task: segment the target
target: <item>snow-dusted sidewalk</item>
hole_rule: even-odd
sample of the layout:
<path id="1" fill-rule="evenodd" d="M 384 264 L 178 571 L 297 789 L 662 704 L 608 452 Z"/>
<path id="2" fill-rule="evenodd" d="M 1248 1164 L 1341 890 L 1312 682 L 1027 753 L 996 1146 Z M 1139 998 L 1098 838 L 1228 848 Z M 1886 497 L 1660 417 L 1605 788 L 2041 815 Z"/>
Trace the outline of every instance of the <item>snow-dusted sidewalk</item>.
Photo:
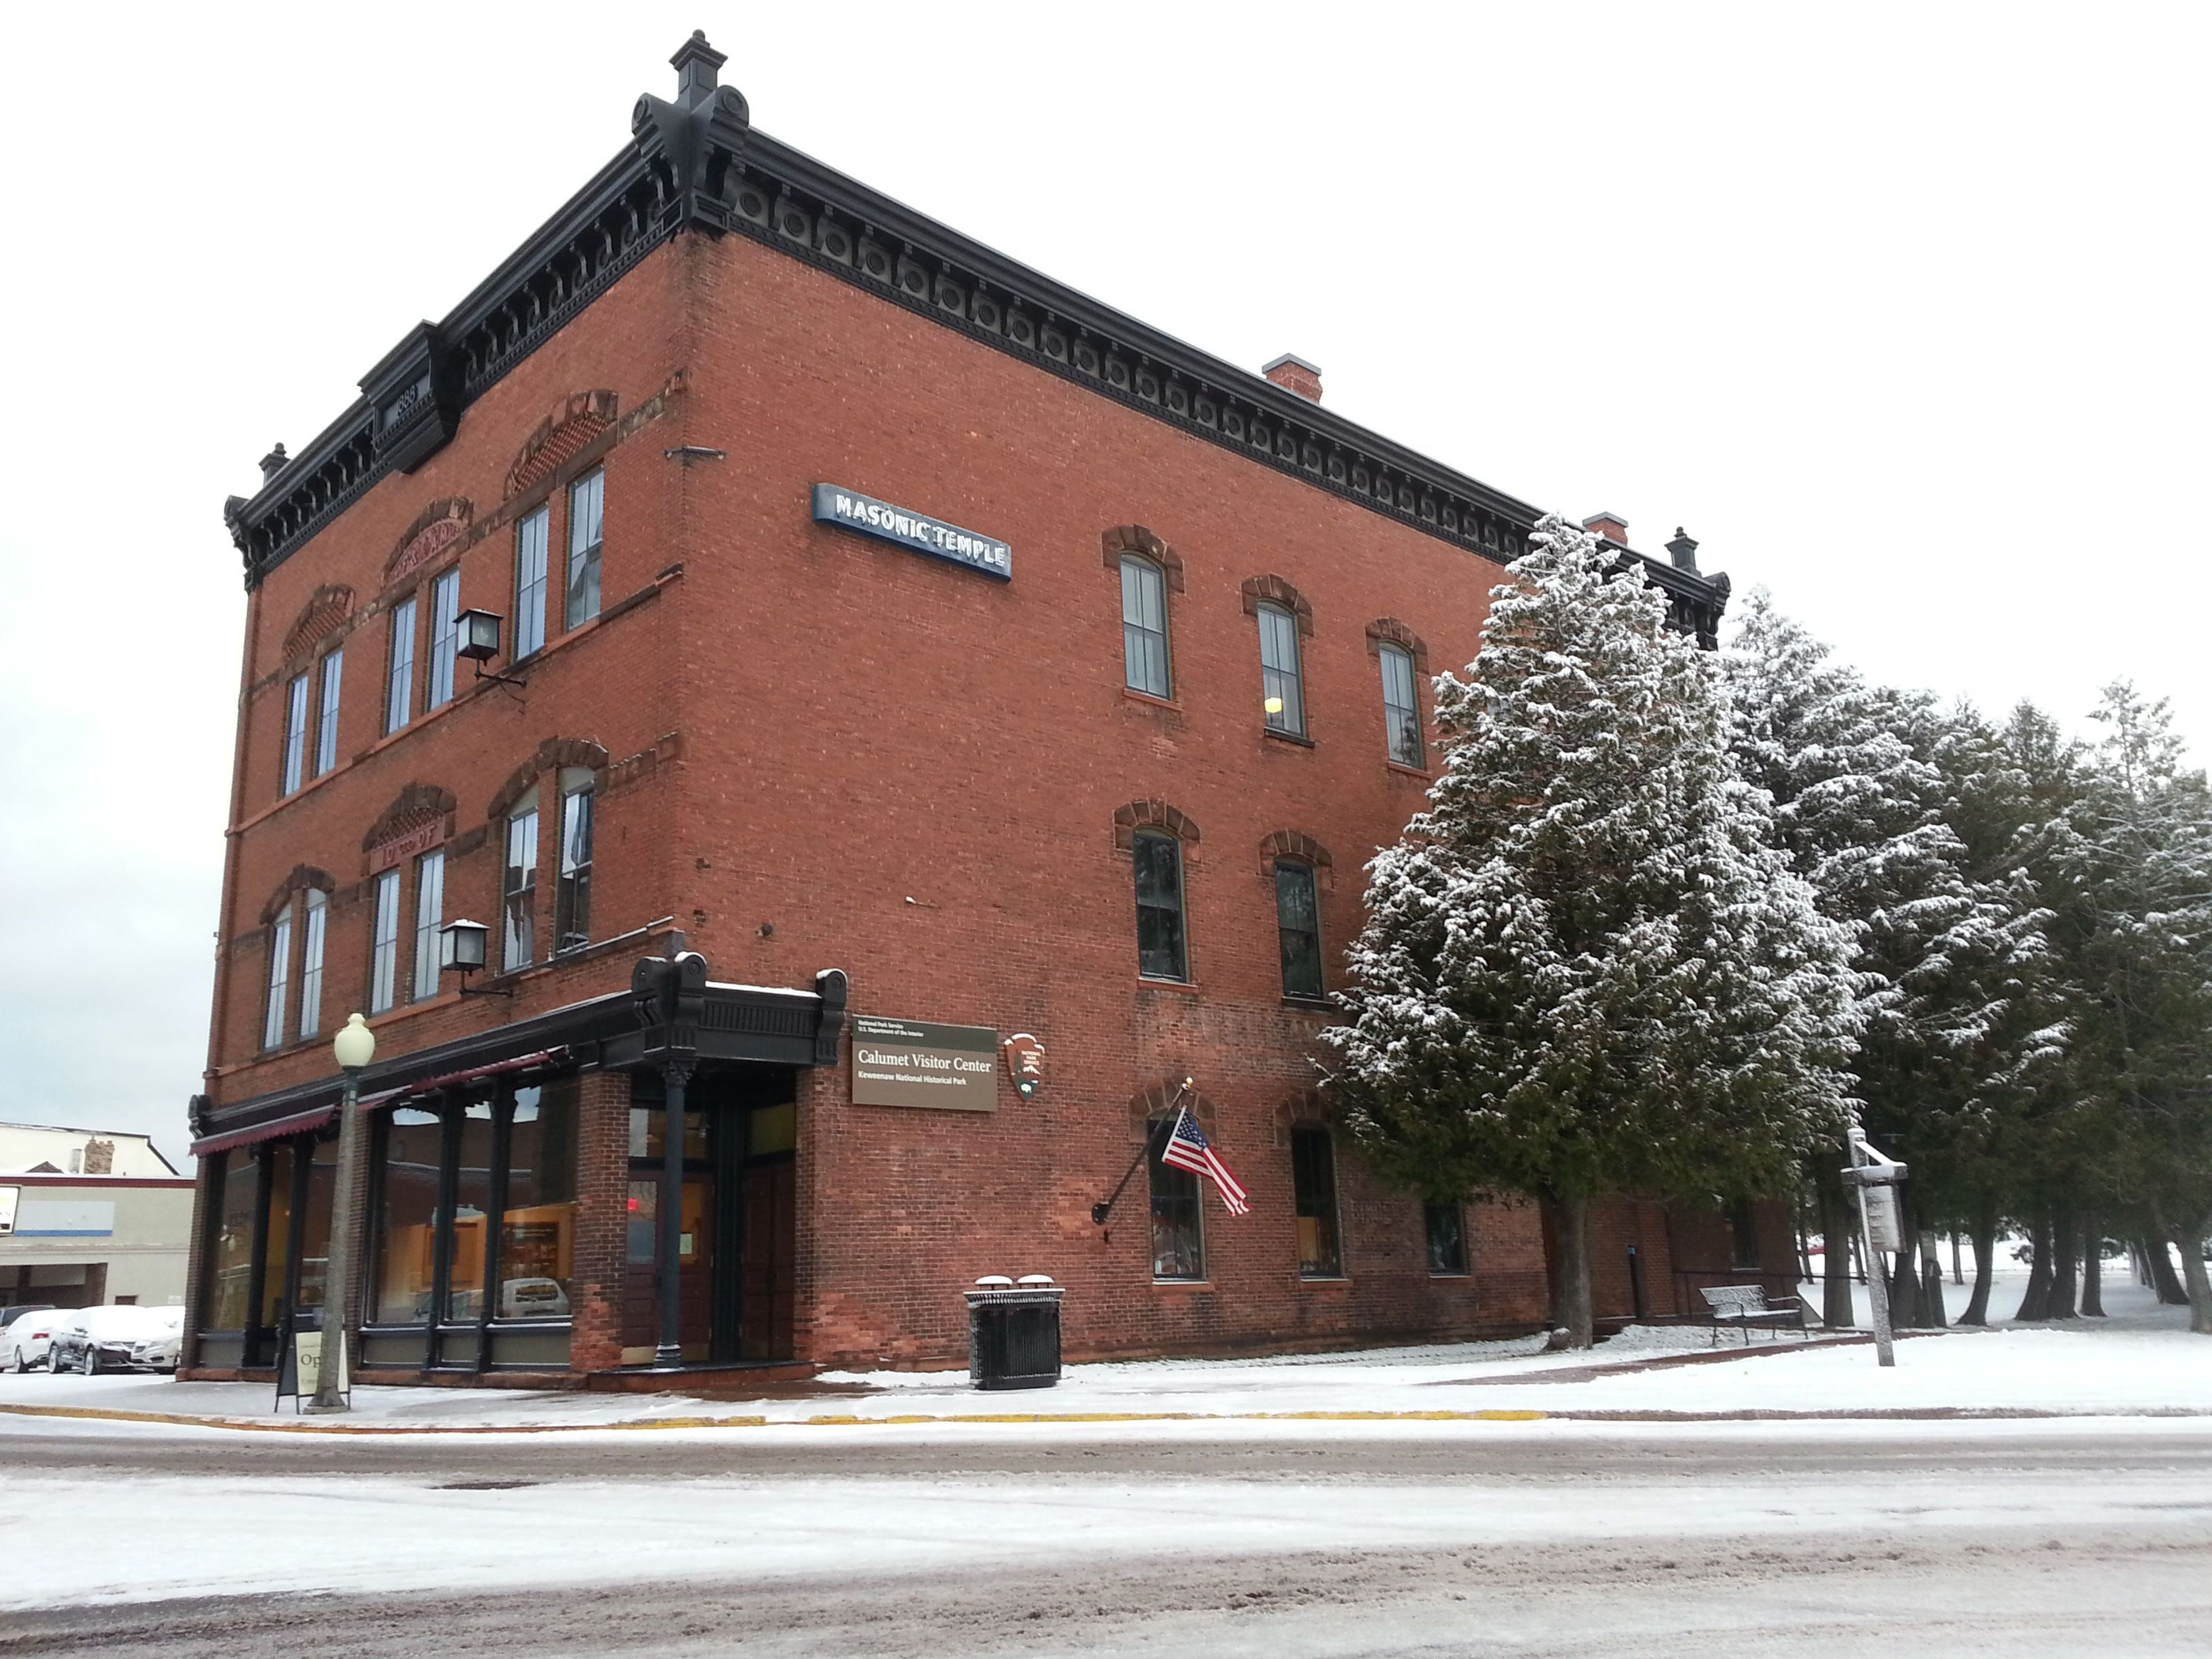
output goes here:
<path id="1" fill-rule="evenodd" d="M 1895 1368 L 1882 1370 L 1868 1344 L 1765 1340 L 1686 1364 L 1682 1358 L 1713 1353 L 1703 1329 L 1638 1328 L 1588 1353 L 1540 1353 L 1536 1340 L 1231 1360 L 1166 1360 L 1073 1366 L 1052 1390 L 981 1393 L 959 1372 L 833 1373 L 823 1379 L 839 1391 L 747 1401 L 483 1389 L 362 1387 L 346 1419 L 299 1418 L 274 1411 L 266 1384 L 173 1382 L 155 1377 L 0 1376 L 0 1437 L 27 1412 L 131 1414 L 271 1426 L 427 1431 L 729 1425 L 734 1427 L 1041 1418 L 1069 1420 L 1495 1415 L 1710 1417 L 1780 1414 L 2010 1413 L 2081 1415 L 2212 1414 L 2212 1341 L 2175 1328 L 2082 1327 L 1936 1333 L 1901 1340 Z"/>

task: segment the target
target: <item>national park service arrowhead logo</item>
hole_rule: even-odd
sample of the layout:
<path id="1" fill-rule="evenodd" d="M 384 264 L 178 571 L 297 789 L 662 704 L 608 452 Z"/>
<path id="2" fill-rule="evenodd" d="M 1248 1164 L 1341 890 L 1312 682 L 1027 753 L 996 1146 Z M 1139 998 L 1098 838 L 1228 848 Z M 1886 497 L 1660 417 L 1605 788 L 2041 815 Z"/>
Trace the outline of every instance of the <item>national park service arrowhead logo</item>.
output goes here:
<path id="1" fill-rule="evenodd" d="M 1042 1083 L 1043 1073 L 1044 1046 L 1031 1034 L 1018 1033 L 1006 1040 L 1001 1046 L 1006 1068 L 1019 1097 L 1025 1101 L 1032 1099 Z"/>

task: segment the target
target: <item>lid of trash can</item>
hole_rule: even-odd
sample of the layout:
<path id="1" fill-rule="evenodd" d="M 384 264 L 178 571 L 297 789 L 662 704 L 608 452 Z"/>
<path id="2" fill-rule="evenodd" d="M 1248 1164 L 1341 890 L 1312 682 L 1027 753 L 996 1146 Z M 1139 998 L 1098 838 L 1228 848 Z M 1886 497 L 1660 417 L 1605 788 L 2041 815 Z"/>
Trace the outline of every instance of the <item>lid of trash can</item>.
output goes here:
<path id="1" fill-rule="evenodd" d="M 1019 1285 L 1025 1286 L 1036 1286 L 1051 1285 L 1054 1282 L 1050 1276 L 1040 1273 L 1023 1275 L 1018 1281 Z"/>
<path id="2" fill-rule="evenodd" d="M 1012 1286 L 1014 1281 L 1006 1275 L 994 1274 L 980 1277 L 974 1281 L 975 1286 L 988 1288 L 1004 1288 Z"/>

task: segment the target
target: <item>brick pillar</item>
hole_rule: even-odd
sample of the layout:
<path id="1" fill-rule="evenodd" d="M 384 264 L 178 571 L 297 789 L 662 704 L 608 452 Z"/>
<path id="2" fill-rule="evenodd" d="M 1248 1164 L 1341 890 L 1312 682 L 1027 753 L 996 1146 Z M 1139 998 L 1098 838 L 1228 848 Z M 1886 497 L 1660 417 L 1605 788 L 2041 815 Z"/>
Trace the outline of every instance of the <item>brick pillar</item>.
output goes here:
<path id="1" fill-rule="evenodd" d="M 848 1072 L 840 1065 L 798 1068 L 794 1082 L 797 1116 L 794 1238 L 793 1358 L 822 1363 L 838 1346 L 824 1339 L 825 1277 L 823 1219 L 831 1211 L 823 1201 L 825 1181 L 834 1176 L 835 1141 L 848 1100 Z"/>
<path id="2" fill-rule="evenodd" d="M 622 1328 L 626 1284 L 629 1121 L 632 1082 L 627 1073 L 598 1071 L 579 1079 L 578 1209 L 573 1266 L 571 1370 L 579 1372 L 607 1370 L 621 1364 Z"/>
<path id="3" fill-rule="evenodd" d="M 210 1202 L 210 1158 L 196 1159 L 195 1185 L 190 1231 L 188 1236 L 185 1297 L 185 1311 L 179 1350 L 179 1373 L 189 1371 L 198 1364 L 198 1329 L 203 1322 L 202 1297 L 203 1267 Z"/>

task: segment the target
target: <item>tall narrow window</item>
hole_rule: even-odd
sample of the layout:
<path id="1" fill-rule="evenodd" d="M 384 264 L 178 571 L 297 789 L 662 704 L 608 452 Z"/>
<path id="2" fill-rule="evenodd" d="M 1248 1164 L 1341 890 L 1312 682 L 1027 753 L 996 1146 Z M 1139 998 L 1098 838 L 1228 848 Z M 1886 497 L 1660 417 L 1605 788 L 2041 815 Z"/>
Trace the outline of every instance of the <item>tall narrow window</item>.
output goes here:
<path id="1" fill-rule="evenodd" d="M 603 530 L 604 471 L 597 470 L 571 485 L 569 495 L 569 529 L 565 614 L 567 628 L 574 629 L 598 616 L 600 607 L 600 567 Z"/>
<path id="2" fill-rule="evenodd" d="M 593 781 L 591 772 L 581 768 L 563 769 L 561 784 L 561 836 L 556 896 L 555 951 L 575 950 L 589 943 L 592 844 Z"/>
<path id="3" fill-rule="evenodd" d="M 1287 860 L 1276 862 L 1274 869 L 1283 993 L 1287 998 L 1319 999 L 1323 992 L 1316 887 L 1314 870 L 1310 865 Z"/>
<path id="4" fill-rule="evenodd" d="M 1154 1279 L 1170 1281 L 1200 1281 L 1206 1278 L 1200 1182 L 1195 1173 L 1164 1162 L 1162 1157 L 1173 1119 L 1163 1118 L 1148 1124 L 1151 1211 Z"/>
<path id="5" fill-rule="evenodd" d="M 1428 1200 L 1423 1208 L 1429 1273 L 1437 1276 L 1462 1276 L 1468 1273 L 1463 1206 L 1455 1200 Z"/>
<path id="6" fill-rule="evenodd" d="M 1130 688 L 1164 700 L 1172 695 L 1168 643 L 1164 575 L 1160 567 L 1147 559 L 1125 554 L 1121 561 L 1125 655 L 1125 684 Z"/>
<path id="7" fill-rule="evenodd" d="M 400 921 L 400 872 L 396 868 L 381 872 L 374 878 L 369 1012 L 380 1013 L 390 1010 L 395 1003 Z"/>
<path id="8" fill-rule="evenodd" d="M 432 1308 L 435 1241 L 442 1164 L 443 1125 L 439 1113 L 412 1107 L 402 1107 L 380 1114 L 376 1253 L 368 1318 L 376 1323 L 403 1325 L 427 1323 Z"/>
<path id="9" fill-rule="evenodd" d="M 567 1316 L 569 1313 L 577 1180 L 578 1085 L 573 1078 L 517 1090 L 513 1109 L 499 1250 L 499 1292 L 494 1316 L 501 1318 Z"/>
<path id="10" fill-rule="evenodd" d="M 533 959 L 537 863 L 538 811 L 534 805 L 513 814 L 508 819 L 503 889 L 503 968 L 510 971 L 527 964 Z"/>
<path id="11" fill-rule="evenodd" d="M 286 687 L 282 793 L 287 795 L 299 788 L 305 780 L 305 773 L 309 679 L 305 673 L 290 679 Z"/>
<path id="12" fill-rule="evenodd" d="M 459 573 L 456 568 L 438 577 L 431 587 L 430 651 L 425 709 L 438 708 L 451 701 L 454 694 L 459 632 L 458 629 Z"/>
<path id="13" fill-rule="evenodd" d="M 1378 648 L 1389 759 L 1400 764 L 1418 769 L 1424 763 L 1424 748 L 1415 685 L 1414 662 L 1410 653 L 1400 647 L 1386 644 Z"/>
<path id="14" fill-rule="evenodd" d="M 443 869 L 446 854 L 441 849 L 420 855 L 416 860 L 416 912 L 414 935 L 412 1000 L 421 1001 L 437 996 L 440 982 L 440 947 L 439 929 L 443 919 Z"/>
<path id="15" fill-rule="evenodd" d="M 1173 836 L 1155 832 L 1138 832 L 1133 839 L 1139 972 L 1145 977 L 1181 981 L 1188 979 L 1188 969 L 1179 842 Z"/>
<path id="16" fill-rule="evenodd" d="M 298 1033 L 303 1040 L 319 1033 L 325 954 L 327 896 L 322 890 L 311 889 L 306 893 L 303 934 Z"/>
<path id="17" fill-rule="evenodd" d="M 283 1042 L 290 956 L 293 911 L 289 902 L 277 914 L 269 933 L 269 963 L 263 1043 L 264 1048 L 276 1048 Z"/>
<path id="18" fill-rule="evenodd" d="M 512 659 L 518 660 L 542 648 L 545 643 L 550 507 L 541 506 L 521 520 L 517 527 L 514 625 Z"/>
<path id="19" fill-rule="evenodd" d="M 1326 1127 L 1299 1127 L 1292 1133 L 1291 1142 L 1300 1275 L 1306 1278 L 1340 1278 L 1342 1268 L 1332 1139 Z"/>
<path id="20" fill-rule="evenodd" d="M 1263 708 L 1267 729 L 1294 736 L 1304 736 L 1305 732 L 1296 618 L 1290 611 L 1265 603 L 1257 607 L 1263 683 Z"/>
<path id="21" fill-rule="evenodd" d="M 338 750 L 340 699 L 343 665 L 343 650 L 337 648 L 324 657 L 320 664 L 319 711 L 317 723 L 314 770 L 319 776 L 335 769 Z"/>
<path id="22" fill-rule="evenodd" d="M 394 608 L 392 613 L 384 728 L 387 735 L 404 727 L 411 718 L 416 609 L 416 601 L 411 597 Z"/>

